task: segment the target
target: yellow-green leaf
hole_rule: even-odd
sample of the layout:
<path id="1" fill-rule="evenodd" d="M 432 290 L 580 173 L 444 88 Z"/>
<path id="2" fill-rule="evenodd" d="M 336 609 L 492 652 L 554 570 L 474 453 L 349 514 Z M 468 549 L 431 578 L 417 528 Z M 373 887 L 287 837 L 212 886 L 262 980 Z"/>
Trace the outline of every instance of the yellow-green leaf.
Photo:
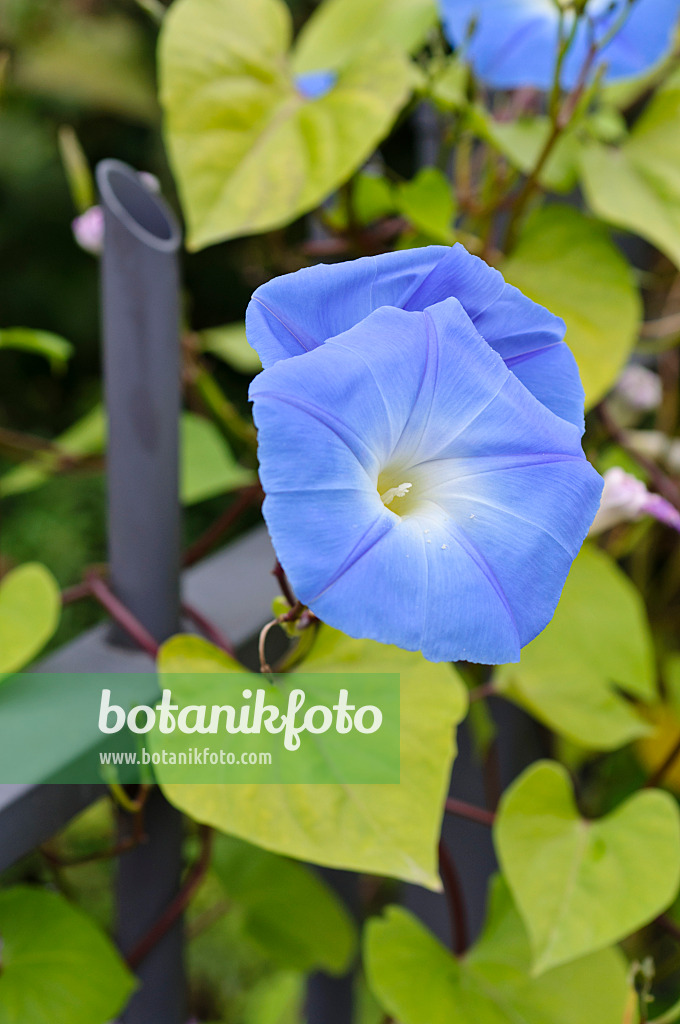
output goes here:
<path id="1" fill-rule="evenodd" d="M 359 167 L 388 132 L 409 94 L 412 82 L 411 64 L 403 53 L 376 42 L 340 68 L 335 85 L 322 97 L 309 100 L 297 89 L 289 54 L 291 31 L 289 10 L 280 0 L 177 0 L 164 20 L 160 49 L 161 98 L 165 111 L 166 138 L 189 225 L 189 246 L 195 250 L 226 238 L 255 233 L 285 225 L 319 204 Z"/>
<path id="2" fill-rule="evenodd" d="M 625 960 L 617 950 L 604 950 L 548 972 L 537 978 L 531 977 L 531 957 L 526 931 L 503 880 L 496 876 L 491 887 L 489 913 L 484 932 L 464 958 L 457 959 L 407 911 L 397 907 L 389 907 L 384 918 L 371 920 L 366 928 L 365 957 L 370 986 L 386 1012 L 402 1024 L 590 1024 L 621 1024 L 628 994 Z"/>
<path id="3" fill-rule="evenodd" d="M 615 749 L 649 732 L 649 726 L 622 693 L 650 703 L 657 697 L 652 642 L 642 598 L 628 578 L 608 555 L 591 545 L 586 545 L 573 564 L 554 618 L 544 631 L 523 650 L 520 663 L 503 666 L 497 673 L 497 688 L 523 706 L 552 729 L 583 747 L 600 750 Z"/>
<path id="4" fill-rule="evenodd" d="M 52 574 L 43 566 L 37 563 L 27 563 L 7 574 L 0 582 L 0 681 L 2 676 L 19 670 L 31 661 L 55 632 L 60 618 L 61 602 L 60 590 Z"/>
<path id="5" fill-rule="evenodd" d="M 401 783 L 388 785 L 305 784 L 281 785 L 164 785 L 164 791 L 171 802 L 194 818 L 270 850 L 328 866 L 402 878 L 437 890 L 439 886 L 436 851 L 443 809 L 455 747 L 455 726 L 465 714 L 467 703 L 465 687 L 451 665 L 426 663 L 422 656 L 370 641 L 354 640 L 324 626 L 313 650 L 301 667 L 304 672 L 397 672 L 401 674 Z M 212 673 L 243 671 L 229 656 L 196 637 L 173 638 L 162 648 L 159 663 L 161 673 L 207 672 Z"/>
<path id="6" fill-rule="evenodd" d="M 503 872 L 528 931 L 533 953 L 533 971 L 538 974 L 614 943 L 639 929 L 672 904 L 680 883 L 680 817 L 675 800 L 667 793 L 652 789 L 638 792 L 605 818 L 586 822 L 577 811 L 568 772 L 559 764 L 543 760 L 526 770 L 503 796 L 494 828 L 494 839 Z"/>
<path id="7" fill-rule="evenodd" d="M 340 68 L 368 45 L 380 43 L 409 52 L 415 51 L 424 41 L 429 30 L 437 23 L 437 10 L 435 0 L 324 0 L 303 27 L 295 48 L 294 67 L 297 72 Z"/>
<path id="8" fill-rule="evenodd" d="M 584 190 L 589 204 L 596 214 L 611 223 L 634 232 L 652 243 L 680 267 L 680 74 L 675 73 L 657 92 L 633 128 L 627 140 L 619 147 L 608 147 L 593 141 L 582 150 L 580 164 Z"/>
<path id="9" fill-rule="evenodd" d="M 641 315 L 640 298 L 629 266 L 610 240 L 604 228 L 572 207 L 551 204 L 540 209 L 529 219 L 516 247 L 501 268 L 506 278 L 530 297 L 564 319 L 567 326 L 566 340 L 577 361 L 586 395 L 586 406 L 591 407 L 608 391 L 617 378 L 636 341 Z"/>
<path id="10" fill-rule="evenodd" d="M 135 980 L 110 941 L 85 915 L 57 893 L 25 886 L 17 886 L 0 893 L 0 935 L 2 939 L 0 979 L 0 1024 L 107 1024 L 122 1010 L 135 987 Z"/>

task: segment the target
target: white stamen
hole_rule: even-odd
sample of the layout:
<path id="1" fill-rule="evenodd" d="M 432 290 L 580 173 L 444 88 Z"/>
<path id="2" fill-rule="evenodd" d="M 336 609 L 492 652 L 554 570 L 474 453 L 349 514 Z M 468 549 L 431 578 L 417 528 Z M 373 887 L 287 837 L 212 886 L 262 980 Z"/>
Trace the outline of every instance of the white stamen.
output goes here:
<path id="1" fill-rule="evenodd" d="M 388 489 L 384 494 L 380 495 L 382 501 L 387 507 L 396 498 L 401 498 L 407 495 L 407 494 L 412 487 L 412 483 L 406 482 L 395 487 Z"/>
<path id="2" fill-rule="evenodd" d="M 448 546 L 445 544 L 442 545 L 442 550 L 446 550 Z"/>

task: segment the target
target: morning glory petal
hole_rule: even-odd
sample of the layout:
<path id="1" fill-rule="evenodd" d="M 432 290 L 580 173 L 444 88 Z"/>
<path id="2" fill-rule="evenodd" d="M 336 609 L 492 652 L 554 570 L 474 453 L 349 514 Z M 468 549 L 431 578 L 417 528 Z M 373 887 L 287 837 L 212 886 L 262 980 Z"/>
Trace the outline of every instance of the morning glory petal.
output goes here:
<path id="1" fill-rule="evenodd" d="M 247 340 L 258 353 L 265 369 L 278 361 L 314 349 L 330 338 L 343 333 L 381 306 L 401 307 L 418 285 L 436 266 L 448 249 L 442 245 L 375 256 L 331 265 L 321 264 L 273 279 L 255 291 L 246 313 Z"/>
<path id="2" fill-rule="evenodd" d="M 557 605 L 553 579 L 566 575 L 585 537 L 574 530 L 574 515 L 578 519 L 583 509 L 585 494 L 588 508 L 595 516 L 600 490 L 592 469 L 585 460 L 574 457 L 525 465 L 498 465 L 495 470 L 458 477 L 455 483 L 439 489 L 436 496 L 449 513 L 456 527 L 485 559 L 512 608 L 522 647 L 544 628 L 545 609 Z M 502 539 L 509 517 L 513 522 L 513 550 L 509 555 Z M 544 496 L 540 511 L 529 495 L 537 485 L 542 487 Z M 528 589 L 532 592 L 535 600 L 525 601 L 521 595 Z"/>
<path id="3" fill-rule="evenodd" d="M 625 29 L 603 49 L 603 61 L 607 62 L 606 79 L 612 81 L 640 74 L 659 63 L 671 50 L 680 12 L 680 0 L 636 0 L 632 7 Z"/>
<path id="4" fill-rule="evenodd" d="M 458 244 L 452 247 L 435 246 L 365 258 L 333 265 L 320 265 L 272 280 L 256 291 L 246 313 L 248 340 L 258 352 L 265 368 L 283 359 L 309 352 L 359 323 L 380 306 L 391 306 L 419 312 L 450 297 L 456 297 L 487 343 L 496 350 L 531 391 L 554 412 L 583 429 L 583 392 L 575 360 L 564 341 L 565 323 L 505 282 L 501 274 Z"/>
<path id="5" fill-rule="evenodd" d="M 267 495 L 263 510 L 275 548 L 298 597 L 325 621 L 351 635 L 420 650 L 431 660 L 472 660 L 488 663 L 517 660 L 521 646 L 549 622 L 571 563 L 597 510 L 602 481 L 582 456 L 579 429 L 554 414 L 533 397 L 480 335 L 459 301 L 450 298 L 421 312 L 381 307 L 357 325 L 298 358 L 278 361 L 250 385 L 260 446 L 261 478 Z"/>
<path id="6" fill-rule="evenodd" d="M 528 85 L 546 91 L 552 86 L 559 44 L 559 7 L 555 0 L 440 0 L 444 29 L 452 45 L 463 50 L 479 78 L 493 88 L 512 89 Z M 604 64 L 604 80 L 610 81 L 642 74 L 661 60 L 671 50 L 674 31 L 680 11 L 680 0 L 637 0 L 633 5 L 627 0 L 590 0 L 584 18 L 578 26 L 562 69 L 561 84 L 564 89 L 573 89 L 579 80 L 587 58 L 592 40 L 604 40 L 630 5 L 630 11 L 621 28 L 601 50 L 591 69 L 591 78 Z M 567 11 L 564 18 L 565 31 L 569 30 L 573 13 Z"/>
<path id="7" fill-rule="evenodd" d="M 430 661 L 461 660 L 494 663 L 519 659 L 520 643 L 513 617 L 502 594 L 486 572 L 462 545 L 454 544 L 438 522 L 425 519 L 417 521 L 403 517 L 371 550 L 368 556 L 355 560 L 334 585 L 314 601 L 314 609 L 319 616 L 351 636 L 395 643 L 408 650 L 421 650 Z M 356 598 L 360 595 L 376 594 L 368 616 L 365 602 Z"/>
<path id="8" fill-rule="evenodd" d="M 556 7 L 551 0 L 439 0 L 445 33 L 453 46 L 461 48 L 480 79 L 495 88 L 510 89 L 531 85 L 547 89 L 554 73 L 558 35 L 558 20 Z"/>

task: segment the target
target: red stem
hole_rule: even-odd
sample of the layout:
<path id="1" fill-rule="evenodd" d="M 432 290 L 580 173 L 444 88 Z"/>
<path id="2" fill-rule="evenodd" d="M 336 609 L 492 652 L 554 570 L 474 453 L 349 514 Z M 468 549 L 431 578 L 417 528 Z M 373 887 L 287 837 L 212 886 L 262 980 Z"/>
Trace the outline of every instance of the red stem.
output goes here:
<path id="1" fill-rule="evenodd" d="M 196 608 L 186 603 L 182 603 L 181 609 L 184 615 L 191 620 L 198 629 L 202 632 L 205 637 L 232 657 L 236 659 L 236 654 L 233 646 L 226 636 L 206 617 Z"/>
<path id="2" fill-rule="evenodd" d="M 152 635 L 146 628 L 113 593 L 108 585 L 99 577 L 93 574 L 89 574 L 86 580 L 92 595 L 105 609 L 113 620 L 134 640 L 137 645 L 155 660 L 158 654 L 159 646 Z"/>
<path id="3" fill-rule="evenodd" d="M 490 827 L 493 825 L 495 818 L 494 812 L 476 806 L 455 798 L 450 798 L 446 799 L 445 809 L 447 813 Z"/>
<path id="4" fill-rule="evenodd" d="M 439 867 L 449 910 L 451 925 L 453 950 L 457 957 L 463 955 L 468 946 L 468 939 L 467 918 L 461 882 L 455 863 L 442 839 L 439 843 Z"/>
<path id="5" fill-rule="evenodd" d="M 208 871 L 212 854 L 213 830 L 207 826 L 201 826 L 201 836 L 202 844 L 200 854 L 177 895 L 162 915 L 126 958 L 131 969 L 136 969 L 174 925 L 184 912 Z"/>
<path id="6" fill-rule="evenodd" d="M 293 593 L 286 575 L 278 559 L 272 573 L 277 580 L 283 596 L 291 607 L 292 608 L 297 604 L 296 599 Z"/>
<path id="7" fill-rule="evenodd" d="M 243 490 L 235 501 L 185 552 L 183 558 L 183 566 L 188 567 L 199 561 L 209 553 L 247 509 L 258 500 L 262 500 L 262 489 L 258 483 Z"/>

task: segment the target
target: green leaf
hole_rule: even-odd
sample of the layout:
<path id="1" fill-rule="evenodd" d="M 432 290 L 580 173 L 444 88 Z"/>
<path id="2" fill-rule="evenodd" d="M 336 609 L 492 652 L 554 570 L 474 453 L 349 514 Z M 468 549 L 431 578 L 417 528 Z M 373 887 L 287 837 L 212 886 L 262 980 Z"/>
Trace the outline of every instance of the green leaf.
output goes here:
<path id="1" fill-rule="evenodd" d="M 436 70 L 428 87 L 432 99 L 443 108 L 457 110 L 465 107 L 467 103 L 467 96 L 470 74 L 468 65 L 457 54 L 447 59 L 443 66 Z"/>
<path id="2" fill-rule="evenodd" d="M 106 436 L 106 425 L 103 406 L 97 405 L 69 428 L 55 439 L 54 443 L 60 451 L 67 455 L 78 457 L 100 454 L 104 451 Z M 0 497 L 7 497 L 27 492 L 45 483 L 56 469 L 57 461 L 53 454 L 45 453 L 38 457 L 25 462 L 4 474 L 0 479 Z"/>
<path id="3" fill-rule="evenodd" d="M 528 221 L 516 248 L 501 268 L 506 278 L 530 297 L 563 318 L 567 325 L 566 339 L 578 363 L 586 395 L 586 406 L 591 407 L 608 391 L 626 362 L 636 340 L 641 314 L 640 298 L 629 266 L 611 242 L 604 228 L 575 209 L 560 205 L 549 205 L 538 210 Z"/>
<path id="4" fill-rule="evenodd" d="M 522 651 L 520 663 L 499 668 L 496 684 L 499 690 L 520 704 L 555 731 L 585 748 L 601 750 L 615 749 L 649 732 L 649 726 L 618 690 L 651 704 L 657 697 L 652 641 L 642 598 L 628 578 L 608 555 L 594 546 L 586 545 L 574 562 L 554 618 L 545 630 Z"/>
<path id="5" fill-rule="evenodd" d="M 657 92 L 633 128 L 626 142 L 620 148 L 608 147 L 592 142 L 583 149 L 580 162 L 583 185 L 589 205 L 598 216 L 615 225 L 636 233 L 653 244 L 680 267 L 680 74 L 675 74 Z"/>
<path id="6" fill-rule="evenodd" d="M 353 640 L 324 626 L 312 652 L 301 667 L 304 672 L 401 672 L 401 783 L 393 785 L 347 785 L 343 783 L 310 785 L 163 785 L 167 799 L 196 819 L 262 847 L 300 859 L 334 867 L 401 878 L 439 890 L 436 852 L 443 807 L 455 751 L 454 727 L 465 714 L 467 699 L 463 683 L 450 665 L 428 663 L 419 655 L 369 641 Z M 166 673 L 243 671 L 224 653 L 194 636 L 171 639 L 161 650 L 159 670 Z"/>
<path id="7" fill-rule="evenodd" d="M 351 198 L 351 209 L 355 223 L 362 226 L 367 226 L 386 216 L 396 212 L 397 208 L 394 188 L 387 179 L 374 172 L 359 172 L 352 181 Z M 347 231 L 350 225 L 347 194 L 343 193 L 336 196 L 324 206 L 324 220 L 334 231 Z"/>
<path id="8" fill-rule="evenodd" d="M 437 10 L 435 0 L 324 0 L 304 26 L 295 47 L 294 66 L 296 73 L 341 68 L 369 45 L 378 43 L 408 52 L 414 52 L 423 44 L 430 29 L 437 23 Z"/>
<path id="9" fill-rule="evenodd" d="M 328 886 L 308 867 L 233 837 L 221 836 L 216 844 L 213 865 L 230 903 L 242 909 L 246 932 L 279 966 L 306 972 L 317 968 L 333 974 L 342 974 L 349 968 L 356 946 L 356 929 L 348 911 Z"/>
<path id="10" fill-rule="evenodd" d="M 59 622 L 61 607 L 61 595 L 56 580 L 44 566 L 36 563 L 27 563 L 8 573 L 0 582 L 0 682 L 3 675 L 17 671 L 32 660 L 54 633 Z"/>
<path id="11" fill-rule="evenodd" d="M 319 204 L 360 166 L 388 132 L 410 92 L 413 72 L 405 55 L 374 43 L 341 69 L 332 91 L 317 100 L 306 99 L 296 89 L 288 54 L 291 35 L 290 14 L 281 0 L 176 0 L 164 20 L 160 49 L 161 96 L 165 112 L 166 137 L 189 225 L 189 247 L 195 250 L 226 238 L 264 231 L 287 224 Z"/>
<path id="12" fill-rule="evenodd" d="M 238 463 L 218 429 L 211 421 L 192 413 L 183 412 L 180 422 L 181 495 L 184 505 L 192 505 L 211 497 L 254 483 L 255 474 Z M 103 407 L 99 404 L 54 441 L 60 451 L 75 458 L 85 457 L 103 453 L 106 445 L 106 421 Z M 46 482 L 55 471 L 56 461 L 54 456 L 48 454 L 17 467 L 0 478 L 0 498 L 26 492 Z"/>
<path id="13" fill-rule="evenodd" d="M 408 912 L 398 907 L 389 907 L 383 919 L 372 919 L 366 928 L 365 953 L 369 983 L 387 1013 L 403 1024 L 512 1024 L 621 1024 L 628 994 L 625 960 L 616 950 L 604 950 L 535 978 L 530 976 L 530 951 L 526 932 L 502 878 L 496 877 L 492 884 L 488 919 L 482 936 L 463 959 L 458 960 Z"/>
<path id="14" fill-rule="evenodd" d="M 452 224 L 455 212 L 455 206 L 451 184 L 441 171 L 433 167 L 424 168 L 410 181 L 400 184 L 396 191 L 397 208 L 411 223 L 415 229 L 431 237 L 434 241 L 450 245 L 455 239 Z"/>
<path id="15" fill-rule="evenodd" d="M 2 942 L 0 957 L 0 1024 L 102 1024 L 113 1019 L 124 1006 L 135 987 L 135 981 L 110 942 L 81 911 L 77 910 L 61 896 L 49 891 L 17 886 L 0 893 L 0 935 Z"/>
<path id="16" fill-rule="evenodd" d="M 355 215 L 359 223 L 363 225 L 369 225 L 386 216 L 395 212 L 395 200 L 392 188 L 388 180 L 373 173 L 358 174 L 354 182 L 352 201 Z"/>
<path id="17" fill-rule="evenodd" d="M 73 354 L 73 345 L 61 337 L 50 332 L 28 328 L 17 327 L 0 329 L 0 349 L 11 349 L 27 351 L 44 357 L 50 362 L 53 370 L 63 369 Z"/>
<path id="18" fill-rule="evenodd" d="M 242 1024 L 298 1024 L 303 1018 L 303 1011 L 306 993 L 305 976 L 291 972 L 279 972 L 265 978 L 253 987 L 245 997 L 242 1019 Z"/>
<path id="19" fill-rule="evenodd" d="M 156 120 L 158 115 L 152 76 L 147 69 L 146 42 L 142 30 L 128 16 L 76 16 L 74 12 L 64 12 L 64 17 L 49 29 L 20 47 L 13 73 L 13 79 L 20 89 L 49 97 L 53 100 L 87 107 L 144 122 Z"/>
<path id="20" fill-rule="evenodd" d="M 599 949 L 628 936 L 666 909 L 676 896 L 680 882 L 680 817 L 675 800 L 665 791 L 641 790 L 606 817 L 586 822 L 577 811 L 568 772 L 558 763 L 543 761 L 527 769 L 504 794 L 494 828 L 495 845 L 504 874 L 530 936 L 536 974 Z"/>
<path id="21" fill-rule="evenodd" d="M 96 204 L 96 188 L 88 160 L 75 131 L 71 125 L 61 125 L 58 134 L 58 144 L 62 163 L 74 206 L 80 215 Z"/>
<path id="22" fill-rule="evenodd" d="M 259 356 L 247 341 L 244 322 L 240 322 L 201 331 L 199 335 L 202 350 L 218 357 L 238 371 L 247 375 L 252 375 L 259 372 L 262 366 Z"/>
<path id="23" fill-rule="evenodd" d="M 181 419 L 181 497 L 184 505 L 191 505 L 215 496 L 254 483 L 255 474 L 238 463 L 215 425 L 203 417 L 192 413 L 184 412 Z"/>

